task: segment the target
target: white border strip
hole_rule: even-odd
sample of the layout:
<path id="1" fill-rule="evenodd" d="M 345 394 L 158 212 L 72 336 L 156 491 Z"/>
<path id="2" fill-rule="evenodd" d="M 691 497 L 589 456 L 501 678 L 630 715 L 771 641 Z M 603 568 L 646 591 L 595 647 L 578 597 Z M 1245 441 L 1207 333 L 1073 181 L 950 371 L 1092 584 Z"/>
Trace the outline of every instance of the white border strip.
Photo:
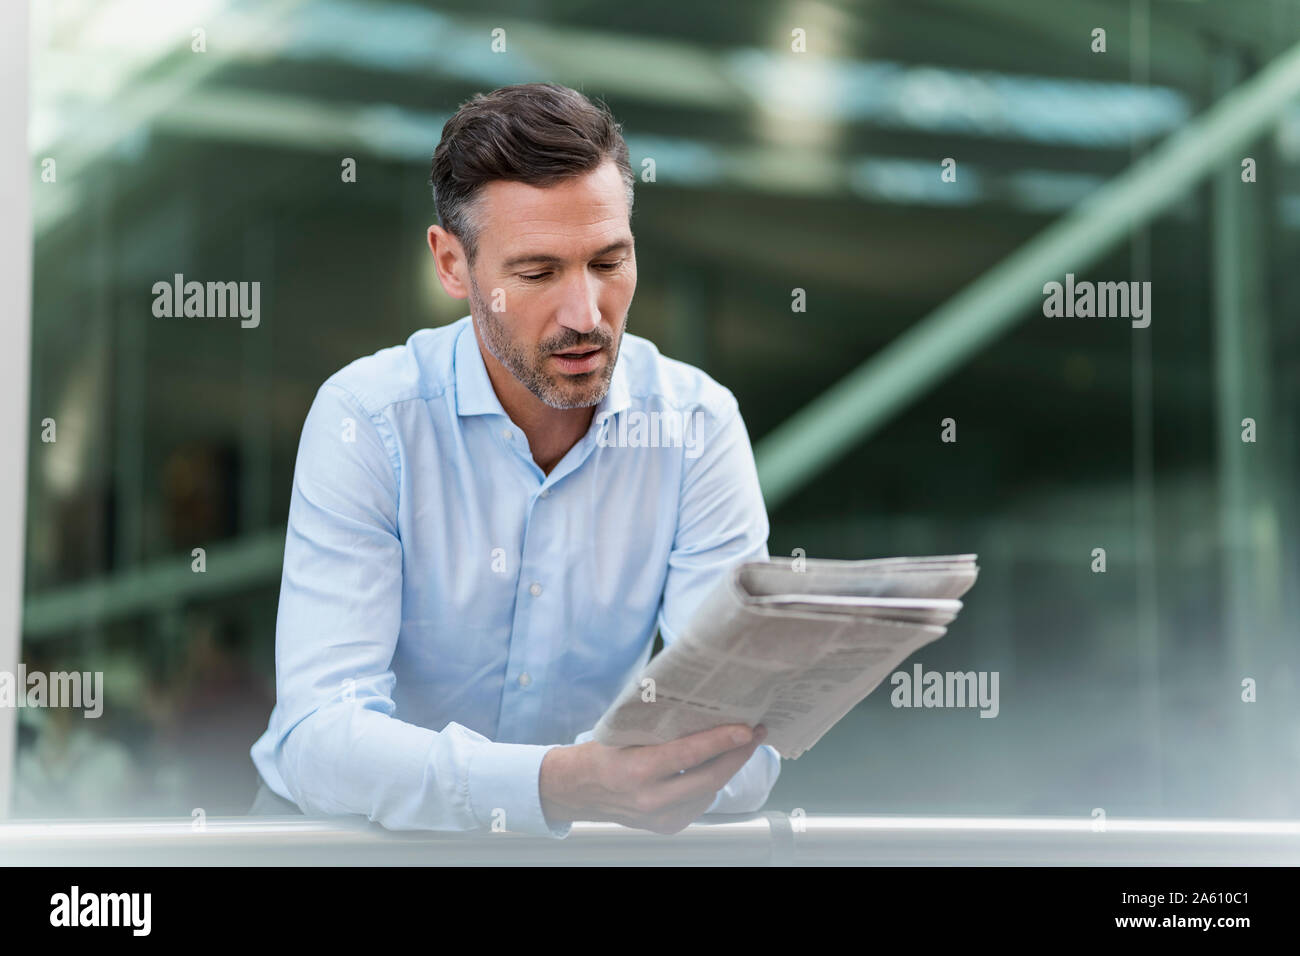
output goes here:
<path id="1" fill-rule="evenodd" d="M 0 670 L 17 671 L 21 631 L 24 559 L 31 316 L 31 250 L 32 236 L 29 157 L 27 144 L 29 7 L 25 0 L 0 6 L 0 130 L 5 131 L 0 143 L 0 325 L 4 333 L 4 347 L 0 349 L 0 445 L 6 452 L 0 456 Z M 17 718 L 16 709 L 0 707 L 0 820 L 8 816 L 11 793 Z"/>

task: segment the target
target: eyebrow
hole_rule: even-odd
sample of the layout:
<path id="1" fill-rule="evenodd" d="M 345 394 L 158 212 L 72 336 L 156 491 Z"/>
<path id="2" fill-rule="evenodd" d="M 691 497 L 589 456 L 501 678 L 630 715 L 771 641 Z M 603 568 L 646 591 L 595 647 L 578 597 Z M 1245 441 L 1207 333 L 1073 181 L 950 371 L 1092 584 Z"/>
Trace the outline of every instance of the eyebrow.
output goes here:
<path id="1" fill-rule="evenodd" d="M 530 253 L 511 257 L 503 263 L 503 268 L 509 268 L 527 263 L 533 263 L 558 265 L 564 262 L 563 258 L 551 254 L 539 253 Z M 632 245 L 631 240 L 623 239 L 610 244 L 596 251 L 591 258 L 597 258 L 611 252 L 630 249 Z"/>

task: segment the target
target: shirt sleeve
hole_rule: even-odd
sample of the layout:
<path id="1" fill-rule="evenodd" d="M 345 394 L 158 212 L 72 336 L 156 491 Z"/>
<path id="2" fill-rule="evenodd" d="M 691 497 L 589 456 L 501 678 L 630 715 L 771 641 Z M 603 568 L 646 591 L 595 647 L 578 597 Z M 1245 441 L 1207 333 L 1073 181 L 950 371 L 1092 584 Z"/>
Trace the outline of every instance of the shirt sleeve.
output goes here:
<path id="1" fill-rule="evenodd" d="M 769 526 L 747 430 L 733 397 L 721 414 L 705 425 L 708 429 L 699 446 L 699 456 L 687 459 L 683 475 L 676 534 L 671 551 L 658 627 L 665 647 L 670 645 L 714 586 L 739 562 L 766 559 Z M 780 756 L 773 747 L 761 745 L 721 791 L 706 812 L 737 813 L 756 811 L 763 806 L 780 772 Z"/>
<path id="2" fill-rule="evenodd" d="M 568 835 L 570 825 L 548 826 L 541 807 L 538 786 L 541 761 L 550 746 L 497 743 L 453 721 L 437 732 L 395 717 L 393 657 L 400 629 L 402 600 L 402 546 L 397 525 L 399 463 L 386 419 L 368 414 L 349 390 L 328 381 L 317 393 L 304 425 L 294 472 L 276 631 L 276 683 L 275 768 L 298 806 L 307 814 L 361 814 L 391 829 L 473 830 L 498 828 L 559 838 Z"/>

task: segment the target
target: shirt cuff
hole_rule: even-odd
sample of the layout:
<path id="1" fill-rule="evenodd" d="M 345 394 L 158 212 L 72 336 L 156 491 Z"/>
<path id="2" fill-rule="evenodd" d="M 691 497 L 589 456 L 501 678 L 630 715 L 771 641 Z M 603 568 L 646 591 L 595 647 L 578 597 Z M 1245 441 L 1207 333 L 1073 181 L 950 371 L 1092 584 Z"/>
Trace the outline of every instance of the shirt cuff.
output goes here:
<path id="1" fill-rule="evenodd" d="M 566 837 L 571 829 L 571 823 L 548 826 L 541 804 L 539 785 L 541 763 L 547 751 L 558 745 L 537 745 L 488 742 L 479 748 L 471 760 L 468 775 L 469 804 L 478 826 L 490 831 L 494 822 L 511 832 L 560 838 Z"/>

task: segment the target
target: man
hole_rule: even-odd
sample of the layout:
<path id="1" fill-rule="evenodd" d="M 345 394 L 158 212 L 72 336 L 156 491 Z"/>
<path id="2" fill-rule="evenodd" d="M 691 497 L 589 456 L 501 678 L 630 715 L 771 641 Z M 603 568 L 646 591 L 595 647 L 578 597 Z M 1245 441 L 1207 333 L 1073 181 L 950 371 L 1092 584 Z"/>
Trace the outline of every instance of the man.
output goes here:
<path id="1" fill-rule="evenodd" d="M 473 97 L 446 125 L 432 163 L 439 225 L 428 228 L 428 242 L 443 289 L 470 303 L 470 316 L 349 364 L 321 386 L 304 424 L 294 477 L 277 626 L 277 701 L 266 732 L 250 751 L 265 784 L 259 805 L 292 802 L 307 813 L 358 813 L 393 829 L 504 829 L 564 837 L 574 820 L 606 820 L 663 833 L 675 833 L 704 812 L 746 812 L 760 808 L 779 772 L 779 757 L 756 727 L 725 726 L 660 745 L 614 749 L 591 740 L 594 722 L 647 662 L 655 629 L 671 645 L 704 596 L 736 562 L 765 558 L 768 526 L 747 434 L 733 395 L 702 372 L 660 355 L 651 342 L 623 333 L 638 274 L 630 225 L 633 179 L 624 138 L 608 110 L 565 86 L 528 83 Z"/>

